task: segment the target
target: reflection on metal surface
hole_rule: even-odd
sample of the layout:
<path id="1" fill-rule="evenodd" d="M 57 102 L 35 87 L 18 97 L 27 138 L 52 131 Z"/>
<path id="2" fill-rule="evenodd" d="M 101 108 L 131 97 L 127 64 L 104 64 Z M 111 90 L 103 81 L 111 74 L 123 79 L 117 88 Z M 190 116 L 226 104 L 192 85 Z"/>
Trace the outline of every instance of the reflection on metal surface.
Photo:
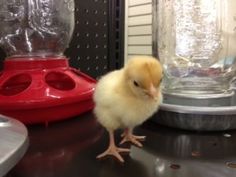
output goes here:
<path id="1" fill-rule="evenodd" d="M 8 122 L 8 119 L 3 117 L 0 117 L 0 123 L 3 123 Z"/>
<path id="2" fill-rule="evenodd" d="M 213 163 L 205 161 L 194 161 L 188 162 L 190 161 L 184 161 L 180 160 L 180 163 L 182 163 L 181 168 L 177 168 L 177 170 L 173 170 L 172 168 L 167 168 L 164 172 L 160 173 L 158 170 L 158 168 L 155 169 L 155 176 L 158 177 L 169 177 L 167 176 L 176 177 L 222 177 L 228 177 L 235 176 L 235 171 L 233 170 L 228 169 L 230 168 L 225 167 L 224 163 L 218 162 Z M 155 165 L 162 165 L 167 166 L 169 163 L 170 165 L 170 160 L 166 159 L 162 159 L 158 164 Z"/>
<path id="3" fill-rule="evenodd" d="M 230 169 L 231 168 L 236 167 L 236 155 L 235 151 L 236 145 L 236 131 L 225 132 L 225 134 L 229 134 L 232 136 L 230 138 L 226 138 L 222 136 L 222 132 L 205 132 L 187 131 L 159 126 L 151 121 L 149 121 L 141 128 L 137 129 L 135 133 L 145 134 L 147 137 L 147 141 L 144 145 L 144 149 L 137 151 L 132 157 L 140 156 L 147 154 L 141 158 L 143 159 L 148 158 L 151 163 L 154 159 L 154 163 L 155 175 L 151 175 L 149 176 L 162 177 L 190 177 L 198 177 L 202 176 L 207 177 L 227 177 L 236 176 L 236 170 Z M 153 164 L 150 163 L 146 165 L 152 166 Z M 227 165 L 231 167 L 227 169 Z M 144 151 L 146 153 L 141 153 Z M 226 163 L 231 162 L 233 163 Z"/>
<path id="4" fill-rule="evenodd" d="M 231 168 L 236 168 L 236 163 L 234 162 L 227 162 L 226 165 Z"/>
<path id="5" fill-rule="evenodd" d="M 198 151 L 193 151 L 192 154 L 193 157 L 197 157 L 201 156 L 201 153 Z"/>
<path id="6" fill-rule="evenodd" d="M 65 121 L 52 124 L 49 125 L 49 127 L 40 126 L 33 126 L 29 127 L 29 131 L 30 139 L 31 144 L 28 151 L 25 156 L 16 166 L 10 173 L 14 175 L 16 174 L 27 177 L 46 176 L 63 176 L 63 173 L 68 170 L 73 166 L 77 167 L 79 165 L 75 162 L 73 162 L 78 156 L 82 156 L 81 151 L 82 151 L 91 146 L 98 140 L 103 133 L 103 130 L 100 126 L 95 119 L 89 118 L 76 118 L 69 121 Z M 95 155 L 94 158 L 95 161 Z"/>
<path id="7" fill-rule="evenodd" d="M 28 145 L 28 133 L 26 128 L 23 124 L 18 121 L 14 119 L 3 116 L 1 116 L 0 119 L 0 177 L 5 175 L 11 168 L 13 168 L 26 152 Z"/>
<path id="8" fill-rule="evenodd" d="M 206 132 L 186 131 L 164 127 L 149 121 L 133 130 L 135 134 L 140 134 L 148 136 L 142 149 L 131 145 L 131 151 L 130 155 L 124 156 L 125 160 L 125 164 L 121 165 L 111 158 L 102 161 L 96 160 L 96 155 L 108 145 L 107 135 L 97 123 L 92 114 L 81 115 L 78 119 L 72 119 L 51 125 L 47 128 L 39 126 L 34 126 L 29 128 L 29 132 L 31 144 L 29 150 L 25 156 L 11 172 L 5 177 L 36 177 L 40 176 L 61 177 L 69 176 L 88 177 L 121 177 L 195 177 L 232 177 L 236 176 L 236 170 L 226 166 L 227 162 L 236 163 L 236 131 L 223 132 L 232 136 L 228 138 L 223 136 L 222 132 Z M 119 129 L 116 133 L 116 140 L 121 141 Z M 174 164 L 173 168 L 169 167 Z M 123 147 L 129 147 L 128 145 Z"/>
<path id="9" fill-rule="evenodd" d="M 8 119 L 4 117 L 0 117 L 0 127 L 6 127 L 7 125 L 8 123 L 9 125 L 9 120 Z"/>
<path id="10" fill-rule="evenodd" d="M 170 168 L 176 170 L 181 168 L 181 166 L 177 164 L 172 164 L 171 163 Z"/>
<path id="11" fill-rule="evenodd" d="M 231 134 L 229 134 L 225 133 L 224 136 L 224 137 L 229 138 L 231 137 Z"/>

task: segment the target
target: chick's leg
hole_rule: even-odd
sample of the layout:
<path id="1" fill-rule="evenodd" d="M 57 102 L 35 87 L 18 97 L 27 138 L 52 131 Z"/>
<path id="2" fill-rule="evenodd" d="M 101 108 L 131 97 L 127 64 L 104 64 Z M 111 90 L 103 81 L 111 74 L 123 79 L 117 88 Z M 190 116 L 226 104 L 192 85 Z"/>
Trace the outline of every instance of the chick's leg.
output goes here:
<path id="1" fill-rule="evenodd" d="M 139 136 L 133 135 L 132 130 L 131 128 L 127 128 L 121 136 L 123 137 L 122 141 L 119 143 L 122 144 L 126 142 L 130 142 L 134 144 L 139 147 L 140 147 L 144 146 L 140 143 L 140 141 L 144 141 L 146 137 L 144 136 Z"/>
<path id="2" fill-rule="evenodd" d="M 114 132 L 113 131 L 109 131 L 109 146 L 107 150 L 101 154 L 97 156 L 97 159 L 99 159 L 104 157 L 108 155 L 111 155 L 116 157 L 120 162 L 124 162 L 124 160 L 119 153 L 122 152 L 130 152 L 130 149 L 120 148 L 118 148 L 115 144 L 114 136 Z"/>

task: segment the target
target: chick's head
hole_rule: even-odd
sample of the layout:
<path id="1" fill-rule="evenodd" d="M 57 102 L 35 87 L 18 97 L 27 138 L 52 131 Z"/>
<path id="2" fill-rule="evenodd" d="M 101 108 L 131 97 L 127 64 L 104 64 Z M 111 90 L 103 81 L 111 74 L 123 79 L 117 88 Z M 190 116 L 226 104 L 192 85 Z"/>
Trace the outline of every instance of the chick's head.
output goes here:
<path id="1" fill-rule="evenodd" d="M 135 57 L 129 60 L 125 67 L 125 78 L 129 88 L 133 94 L 144 99 L 151 99 L 149 98 L 155 99 L 159 96 L 160 90 L 161 81 L 163 76 L 162 66 L 158 60 L 152 57 L 144 56 L 140 56 L 142 57 Z"/>

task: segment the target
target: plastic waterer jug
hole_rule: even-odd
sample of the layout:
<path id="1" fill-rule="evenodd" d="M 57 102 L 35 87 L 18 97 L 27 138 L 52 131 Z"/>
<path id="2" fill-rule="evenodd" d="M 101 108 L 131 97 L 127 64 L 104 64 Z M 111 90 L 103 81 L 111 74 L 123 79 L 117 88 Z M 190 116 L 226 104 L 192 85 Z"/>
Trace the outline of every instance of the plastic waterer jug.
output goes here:
<path id="1" fill-rule="evenodd" d="M 95 85 L 95 80 L 83 73 L 69 66 L 68 60 L 63 54 L 65 50 L 68 46 L 74 29 L 74 0 L 0 0 L 0 46 L 6 52 L 7 56 L 4 62 L 4 67 L 0 74 L 0 114 L 6 115 L 18 119 L 26 124 L 55 121 L 72 117 L 89 110 L 93 108 L 92 96 Z"/>

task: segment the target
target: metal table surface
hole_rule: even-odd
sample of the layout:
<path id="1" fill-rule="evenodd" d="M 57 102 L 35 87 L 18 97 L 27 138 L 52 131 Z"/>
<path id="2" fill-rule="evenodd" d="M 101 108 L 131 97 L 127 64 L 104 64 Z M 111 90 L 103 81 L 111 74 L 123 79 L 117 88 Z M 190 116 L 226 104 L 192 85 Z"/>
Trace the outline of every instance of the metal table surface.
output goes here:
<path id="1" fill-rule="evenodd" d="M 130 155 L 124 155 L 125 163 L 121 164 L 112 158 L 100 160 L 96 160 L 95 156 L 104 151 L 108 144 L 108 136 L 106 132 L 96 121 L 92 113 L 86 113 L 86 114 L 61 122 L 49 124 L 49 127 L 38 125 L 28 127 L 30 142 L 29 149 L 24 157 L 5 177 L 88 177 L 176 177 L 231 177 L 236 176 L 236 131 L 218 132 L 205 132 L 187 131 L 160 126 L 150 120 L 135 129 L 135 133 L 141 135 L 146 135 L 147 137 L 143 148 L 139 148 L 132 145 Z M 116 131 L 116 140 L 121 141 L 120 135 L 121 131 Z"/>

